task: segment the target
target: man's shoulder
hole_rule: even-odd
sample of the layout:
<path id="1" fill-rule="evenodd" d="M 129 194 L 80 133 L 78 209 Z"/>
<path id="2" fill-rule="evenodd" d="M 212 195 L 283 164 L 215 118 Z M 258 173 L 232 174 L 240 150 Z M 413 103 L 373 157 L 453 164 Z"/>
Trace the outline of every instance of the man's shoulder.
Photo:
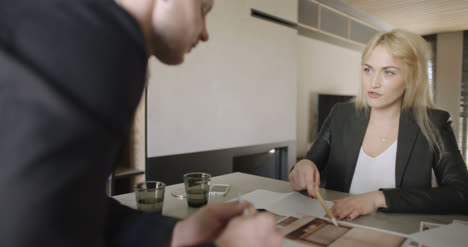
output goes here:
<path id="1" fill-rule="evenodd" d="M 147 65 L 146 51 L 143 36 L 135 19 L 126 12 L 112 0 L 41 0 L 41 6 L 34 10 L 29 9 L 37 3 L 25 6 L 24 10 L 15 6 L 8 23 L 0 23 L 0 37 L 1 49 L 7 50 L 17 62 L 42 79 L 41 83 L 50 85 L 51 90 L 60 95 L 68 101 L 94 116 L 99 116 L 99 121 L 105 121 L 108 126 L 126 126 L 127 120 L 131 118 L 145 84 Z M 3 26 L 8 27 L 8 31 L 4 31 Z"/>
<path id="2" fill-rule="evenodd" d="M 115 37 L 113 42 L 119 42 L 118 36 L 124 37 L 131 36 L 142 44 L 142 34 L 138 25 L 133 17 L 117 4 L 115 0 L 43 0 L 39 1 L 21 0 L 14 1 L 8 1 L 8 5 L 0 1 L 0 39 L 5 43 L 14 43 L 35 34 L 39 32 L 44 36 L 53 36 L 54 39 L 66 42 L 71 42 L 82 37 L 91 37 L 95 40 L 99 40 L 100 37 L 107 39 Z"/>

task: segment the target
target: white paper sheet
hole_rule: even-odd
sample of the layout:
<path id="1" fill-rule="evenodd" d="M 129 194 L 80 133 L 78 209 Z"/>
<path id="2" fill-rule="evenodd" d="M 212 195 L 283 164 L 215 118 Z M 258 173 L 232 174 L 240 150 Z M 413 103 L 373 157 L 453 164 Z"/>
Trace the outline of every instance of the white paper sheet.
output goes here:
<path id="1" fill-rule="evenodd" d="M 433 246 L 456 247 L 466 247 L 468 242 L 468 225 L 463 224 L 459 223 L 453 223 L 448 225 L 442 226 L 428 230 L 416 233 L 410 235 L 410 237 L 421 244 L 425 245 L 429 247 Z"/>
<path id="2" fill-rule="evenodd" d="M 242 196 L 241 199 L 249 201 L 257 208 L 262 208 L 279 215 L 299 217 L 308 216 L 323 217 L 326 213 L 318 200 L 303 195 L 297 192 L 281 193 L 264 190 L 256 190 Z M 332 208 L 333 203 L 330 201 L 325 201 L 328 206 Z"/>
<path id="3" fill-rule="evenodd" d="M 321 217 L 326 215 L 326 213 L 319 201 L 319 200 L 307 197 L 297 192 L 286 193 L 288 194 L 285 197 L 278 201 L 273 205 L 271 207 L 272 212 L 282 215 L 294 216 L 300 218 L 304 216 L 312 216 Z M 331 208 L 334 204 L 330 201 L 324 201 Z"/>
<path id="4" fill-rule="evenodd" d="M 256 190 L 249 193 L 245 194 L 240 197 L 240 199 L 248 201 L 254 205 L 257 209 L 262 208 L 267 209 L 273 205 L 279 200 L 280 200 L 288 194 L 289 193 L 281 193 L 264 190 Z"/>
<path id="5" fill-rule="evenodd" d="M 297 192 L 281 193 L 264 190 L 255 190 L 255 191 L 242 195 L 239 199 L 245 200 L 250 202 L 258 209 L 260 208 L 265 209 L 275 214 L 286 216 L 292 216 L 298 218 L 302 218 L 305 216 L 311 216 L 327 220 L 325 211 L 321 206 L 319 200 L 305 196 Z M 343 222 L 339 221 L 341 225 L 346 225 L 352 227 L 357 227 L 389 233 L 407 238 L 408 235 L 396 233 L 371 227 L 361 226 L 348 222 Z M 305 247 L 310 245 L 308 245 L 287 239 L 283 242 L 283 247 Z M 329 201 L 325 201 L 329 207 L 333 207 L 333 202 Z M 402 246 L 407 246 L 412 240 L 407 240 Z"/>

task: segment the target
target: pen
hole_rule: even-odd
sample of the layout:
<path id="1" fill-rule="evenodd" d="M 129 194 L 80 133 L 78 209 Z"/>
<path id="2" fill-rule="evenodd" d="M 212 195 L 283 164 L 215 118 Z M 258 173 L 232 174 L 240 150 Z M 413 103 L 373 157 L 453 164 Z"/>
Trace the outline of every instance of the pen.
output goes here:
<path id="1" fill-rule="evenodd" d="M 321 205 L 326 212 L 327 215 L 335 226 L 338 226 L 335 216 L 332 213 L 323 199 L 319 191 L 319 189 L 316 185 L 314 188 L 316 198 L 318 199 Z"/>

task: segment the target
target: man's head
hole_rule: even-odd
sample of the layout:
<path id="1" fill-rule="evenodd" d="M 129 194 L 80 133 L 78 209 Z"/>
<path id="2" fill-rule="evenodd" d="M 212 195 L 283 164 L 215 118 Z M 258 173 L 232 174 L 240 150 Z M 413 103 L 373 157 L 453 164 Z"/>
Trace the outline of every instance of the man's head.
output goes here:
<path id="1" fill-rule="evenodd" d="M 208 34 L 206 26 L 206 16 L 212 8 L 214 0 L 115 0 L 126 10 L 135 17 L 141 28 L 144 35 L 149 55 L 155 55 L 161 62 L 172 65 L 181 64 L 184 60 L 184 56 L 200 41 L 208 41 Z"/>
<path id="2" fill-rule="evenodd" d="M 150 51 L 154 55 L 162 62 L 168 64 L 179 64 L 183 62 L 185 54 L 191 51 L 191 49 L 197 45 L 199 41 L 208 41 L 208 34 L 206 26 L 206 16 L 213 6 L 213 0 L 155 0 L 151 24 L 151 38 L 150 43 L 151 47 Z"/>

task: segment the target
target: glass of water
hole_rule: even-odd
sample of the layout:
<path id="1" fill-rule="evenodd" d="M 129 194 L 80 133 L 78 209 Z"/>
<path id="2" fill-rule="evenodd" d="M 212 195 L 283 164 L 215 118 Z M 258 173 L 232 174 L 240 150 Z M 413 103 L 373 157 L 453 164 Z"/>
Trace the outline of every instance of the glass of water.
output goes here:
<path id="1" fill-rule="evenodd" d="M 162 211 L 164 198 L 165 188 L 165 183 L 158 181 L 145 181 L 135 185 L 135 193 L 137 204 L 138 210 L 150 213 L 156 213 L 160 214 Z"/>
<path id="2" fill-rule="evenodd" d="M 184 175 L 184 181 L 186 194 L 187 202 L 190 207 L 200 207 L 207 204 L 208 200 L 208 196 L 210 187 L 211 174 L 200 172 L 194 172 L 192 173 L 188 173 Z"/>

